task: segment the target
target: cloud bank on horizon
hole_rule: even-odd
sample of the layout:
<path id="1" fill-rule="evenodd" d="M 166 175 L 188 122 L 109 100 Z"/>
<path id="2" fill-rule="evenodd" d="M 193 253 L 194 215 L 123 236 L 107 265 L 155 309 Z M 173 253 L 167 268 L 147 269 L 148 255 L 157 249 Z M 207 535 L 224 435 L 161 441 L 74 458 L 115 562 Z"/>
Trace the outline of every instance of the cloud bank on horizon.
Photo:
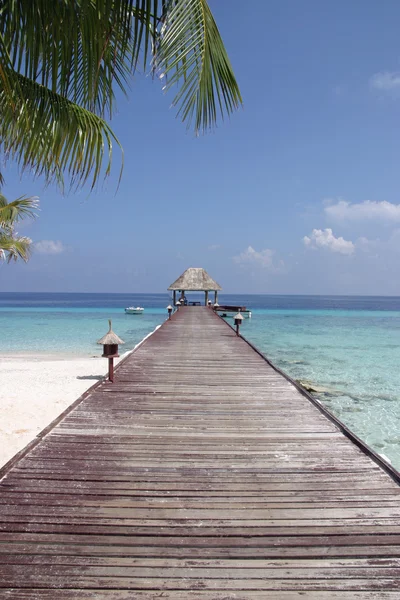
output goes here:
<path id="1" fill-rule="evenodd" d="M 268 248 L 258 251 L 251 245 L 244 251 L 233 257 L 233 262 L 243 269 L 247 269 L 249 276 L 269 284 L 276 274 L 289 273 L 292 277 L 297 272 L 306 275 L 311 264 L 314 274 L 319 270 L 329 276 L 329 269 L 336 268 L 329 260 L 329 256 L 337 256 L 343 270 L 343 277 L 348 270 L 347 277 L 360 278 L 360 273 L 378 273 L 381 278 L 385 278 L 388 284 L 395 286 L 397 280 L 393 276 L 398 270 L 397 264 L 400 257 L 400 205 L 384 201 L 366 201 L 353 203 L 340 198 L 336 200 L 328 199 L 320 202 L 319 219 L 334 225 L 326 227 L 314 227 L 311 232 L 301 238 L 305 254 L 301 254 L 300 249 L 278 260 L 277 255 L 283 255 L 285 248 Z M 364 227 L 376 234 L 372 238 L 362 234 Z M 346 227 L 346 236 L 339 230 Z"/>

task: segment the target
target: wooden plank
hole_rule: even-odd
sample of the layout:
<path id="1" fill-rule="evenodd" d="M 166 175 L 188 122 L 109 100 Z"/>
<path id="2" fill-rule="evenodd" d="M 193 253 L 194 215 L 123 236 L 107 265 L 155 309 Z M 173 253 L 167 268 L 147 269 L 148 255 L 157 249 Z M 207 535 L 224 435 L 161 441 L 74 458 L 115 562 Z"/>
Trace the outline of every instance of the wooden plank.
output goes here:
<path id="1" fill-rule="evenodd" d="M 320 538 L 309 539 L 303 544 L 299 541 L 297 545 L 285 544 L 276 545 L 271 541 L 260 546 L 253 545 L 229 547 L 229 554 L 225 545 L 216 546 L 211 538 L 206 545 L 197 546 L 194 539 L 191 545 L 175 545 L 170 541 L 168 548 L 169 559 L 180 558 L 187 560 L 201 559 L 203 561 L 216 558 L 230 560 L 237 558 L 249 560 L 271 558 L 275 560 L 292 559 L 307 559 L 344 558 L 349 557 L 359 559 L 364 559 L 370 562 L 373 557 L 380 557 L 386 560 L 400 557 L 400 539 L 396 543 L 383 540 L 379 543 L 374 537 L 366 550 L 368 540 L 365 535 L 358 545 L 348 546 L 348 541 L 342 540 L 342 545 L 326 545 L 328 540 Z M 158 557 L 164 559 L 165 551 L 165 546 L 151 545 L 152 540 L 147 540 L 140 545 L 105 545 L 106 539 L 100 540 L 101 543 L 91 545 L 66 543 L 62 540 L 58 543 L 43 543 L 34 545 L 23 541 L 19 542 L 10 539 L 7 543 L 0 543 L 0 552 L 2 564 L 12 561 L 23 563 L 23 556 L 28 555 L 38 558 L 44 555 L 52 555 L 55 561 L 60 557 L 72 557 L 78 561 L 84 556 L 94 560 L 100 556 L 111 558 L 120 556 L 129 561 L 143 557 L 147 560 L 153 559 Z"/>
<path id="2" fill-rule="evenodd" d="M 40 582 L 36 587 L 52 589 L 68 588 L 89 589 L 150 590 L 184 590 L 188 591 L 200 589 L 218 591 L 225 590 L 231 592 L 250 590 L 261 590 L 265 592 L 285 590 L 307 591 L 312 590 L 360 591 L 360 589 L 375 591 L 379 590 L 400 591 L 400 581 L 396 576 L 396 570 L 390 570 L 381 577 L 376 569 L 370 568 L 371 578 L 361 576 L 357 577 L 343 576 L 339 571 L 334 578 L 328 571 L 321 570 L 319 578 L 310 579 L 307 574 L 289 571 L 285 577 L 268 578 L 264 576 L 254 579 L 246 577 L 244 573 L 237 573 L 235 578 L 226 577 L 222 579 L 209 577 L 204 574 L 198 573 L 198 578 L 194 572 L 191 577 L 182 577 L 178 572 L 167 578 L 153 574 L 149 577 L 141 576 L 123 575 L 123 570 L 104 566 L 100 568 L 89 567 L 75 570 L 72 568 L 59 566 L 42 568 L 38 567 L 28 569 L 26 565 L 18 566 L 13 565 L 9 571 L 10 575 L 3 574 L 4 569 L 0 569 L 0 583 L 7 588 L 14 586 L 15 578 L 19 583 L 18 588 L 30 588 Z"/>
<path id="3" fill-rule="evenodd" d="M 169 577 L 169 569 L 183 569 L 182 576 L 190 577 L 206 570 L 210 577 L 226 577 L 232 579 L 236 578 L 233 571 L 238 569 L 253 577 L 260 578 L 263 570 L 267 571 L 266 577 L 271 577 L 281 573 L 283 568 L 287 574 L 296 569 L 326 569 L 332 575 L 336 575 L 339 570 L 343 577 L 347 574 L 365 576 L 365 569 L 371 568 L 371 561 L 366 558 L 352 557 L 348 558 L 304 559 L 276 559 L 272 560 L 260 559 L 252 559 L 244 560 L 231 558 L 220 559 L 218 563 L 210 559 L 189 559 L 167 558 L 108 556 L 81 556 L 50 554 L 34 555 L 26 553 L 22 555 L 16 554 L 10 554 L 2 556 L 2 564 L 29 565 L 37 565 L 44 564 L 74 567 L 104 566 L 122 568 L 124 572 L 145 575 L 145 569 L 149 572 L 153 569 L 158 569 L 161 576 Z M 386 573 L 390 569 L 400 566 L 400 557 L 376 558 L 373 563 L 374 569 L 381 570 Z"/>
<path id="4" fill-rule="evenodd" d="M 400 592 L 400 488 L 382 467 L 378 459 L 319 409 L 207 308 L 182 309 L 117 368 L 114 385 L 104 382 L 93 389 L 11 466 L 0 485 L 0 597 L 26 600 L 103 598 L 109 600 L 164 598 L 171 600 L 249 600 L 253 599 L 286 600 L 305 597 L 314 600 L 399 598 Z"/>
<path id="5" fill-rule="evenodd" d="M 36 589 L 13 589 L 3 590 L 3 598 L 15 600 L 56 600 L 74 600 L 78 598 L 84 600 L 91 600 L 99 598 L 106 600 L 155 600 L 161 599 L 166 600 L 208 600 L 262 600 L 266 597 L 270 600 L 300 600 L 306 598 L 310 600 L 398 600 L 398 592 L 384 591 L 365 591 L 361 592 L 353 591 L 326 591 L 321 590 L 316 592 L 308 590 L 306 597 L 304 591 L 293 591 L 281 590 L 277 591 L 269 590 L 266 595 L 266 591 L 247 590 L 243 593 L 236 590 L 233 594 L 229 594 L 225 591 L 190 590 L 190 597 L 187 591 L 182 592 L 178 590 L 165 590 L 159 591 L 153 590 L 147 591 L 135 590 L 134 597 L 132 591 L 95 589 L 87 590 L 78 589 L 62 590 L 57 590 L 56 595 L 54 590 Z"/>

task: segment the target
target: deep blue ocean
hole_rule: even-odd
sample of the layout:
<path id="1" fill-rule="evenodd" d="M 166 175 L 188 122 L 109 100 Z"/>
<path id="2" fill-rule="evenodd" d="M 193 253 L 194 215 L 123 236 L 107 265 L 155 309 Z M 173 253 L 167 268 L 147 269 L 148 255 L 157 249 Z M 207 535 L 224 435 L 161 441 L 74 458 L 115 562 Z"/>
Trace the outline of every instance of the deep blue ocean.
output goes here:
<path id="1" fill-rule="evenodd" d="M 244 305 L 252 310 L 252 318 L 244 321 L 241 332 L 261 350 L 274 363 L 296 379 L 306 382 L 316 389 L 318 398 L 357 434 L 378 452 L 388 457 L 396 467 L 400 468 L 400 297 L 237 295 L 221 294 L 218 299 L 219 303 Z M 121 350 L 129 350 L 166 318 L 166 307 L 172 300 L 169 294 L 120 294 L 0 293 L 0 321 L 2 354 L 36 353 L 92 356 L 101 354 L 101 348 L 95 343 L 108 329 L 108 319 L 112 318 L 114 331 L 127 343 Z M 140 305 L 146 308 L 143 315 L 125 315 L 124 307 Z M 196 294 L 187 294 L 189 299 L 204 299 Z"/>

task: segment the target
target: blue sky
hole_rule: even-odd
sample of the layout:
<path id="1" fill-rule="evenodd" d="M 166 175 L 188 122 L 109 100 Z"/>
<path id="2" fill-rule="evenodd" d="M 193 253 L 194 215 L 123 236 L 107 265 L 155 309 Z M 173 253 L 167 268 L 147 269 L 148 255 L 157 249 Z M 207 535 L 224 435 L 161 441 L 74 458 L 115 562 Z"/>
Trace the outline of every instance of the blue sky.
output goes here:
<path id="1" fill-rule="evenodd" d="M 162 94 L 160 81 L 139 75 L 133 80 L 129 101 L 121 97 L 112 125 L 125 150 L 125 167 L 121 184 L 116 192 L 119 164 L 116 154 L 112 176 L 89 196 L 87 189 L 65 195 L 26 174 L 21 178 L 13 164 L 6 164 L 4 194 L 10 200 L 23 194 L 40 196 L 41 213 L 35 223 L 19 225 L 19 233 L 32 237 L 37 247 L 29 264 L 0 265 L 0 291 L 163 292 L 188 266 L 203 267 L 229 292 L 305 294 L 349 294 L 400 295 L 399 261 L 400 257 L 400 4 L 395 0 L 355 0 L 351 2 L 327 0 L 251 0 L 251 14 L 239 0 L 209 0 L 232 62 L 244 100 L 244 107 L 206 136 L 195 138 L 176 117 L 170 106 L 172 96 Z"/>

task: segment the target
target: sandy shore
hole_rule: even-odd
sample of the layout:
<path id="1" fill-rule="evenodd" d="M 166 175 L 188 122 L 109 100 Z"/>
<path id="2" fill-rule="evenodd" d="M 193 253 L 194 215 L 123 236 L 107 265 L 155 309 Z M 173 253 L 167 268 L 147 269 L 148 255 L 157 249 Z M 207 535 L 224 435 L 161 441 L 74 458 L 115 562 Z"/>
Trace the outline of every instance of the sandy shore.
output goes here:
<path id="1" fill-rule="evenodd" d="M 48 356 L 17 355 L 0 357 L 0 467 L 29 443 L 32 439 L 85 391 L 97 381 L 104 377 L 108 367 L 106 359 L 100 357 L 92 358 L 79 358 L 68 356 L 61 356 L 56 358 Z"/>
<path id="2" fill-rule="evenodd" d="M 57 357 L 46 355 L 17 354 L 0 357 L 0 467 L 10 459 L 88 389 L 92 385 L 106 376 L 109 362 L 100 356 L 96 357 L 79 358 L 75 356 L 59 355 Z M 136 345 L 134 349 L 124 353 L 114 361 L 114 366 L 137 348 L 161 326 L 158 326 Z"/>

